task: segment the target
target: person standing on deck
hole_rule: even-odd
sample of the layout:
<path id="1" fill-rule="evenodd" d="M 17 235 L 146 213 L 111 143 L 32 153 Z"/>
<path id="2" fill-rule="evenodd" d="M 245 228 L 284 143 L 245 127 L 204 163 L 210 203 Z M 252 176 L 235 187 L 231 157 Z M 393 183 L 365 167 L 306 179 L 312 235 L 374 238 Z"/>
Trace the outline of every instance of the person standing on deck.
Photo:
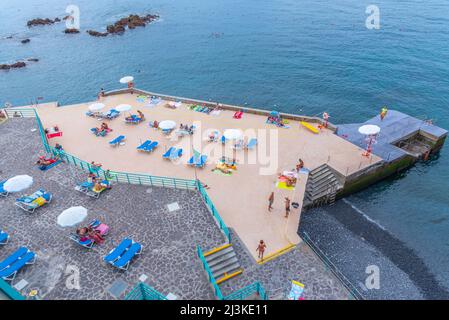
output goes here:
<path id="1" fill-rule="evenodd" d="M 272 212 L 270 211 L 273 209 L 272 207 L 274 200 L 274 192 L 272 192 L 269 197 L 268 201 L 269 201 L 268 211 Z"/>
<path id="2" fill-rule="evenodd" d="M 290 200 L 287 196 L 285 199 L 285 207 L 286 213 L 285 218 L 288 218 L 290 211 Z"/>
<path id="3" fill-rule="evenodd" d="M 381 121 L 384 119 L 388 111 L 387 107 L 385 106 L 383 107 L 382 107 L 380 115 Z"/>
<path id="4" fill-rule="evenodd" d="M 258 247 L 257 246 L 256 252 L 258 252 L 258 257 L 262 260 L 263 260 L 264 250 L 265 252 L 266 246 L 266 245 L 263 240 L 260 240 Z"/>

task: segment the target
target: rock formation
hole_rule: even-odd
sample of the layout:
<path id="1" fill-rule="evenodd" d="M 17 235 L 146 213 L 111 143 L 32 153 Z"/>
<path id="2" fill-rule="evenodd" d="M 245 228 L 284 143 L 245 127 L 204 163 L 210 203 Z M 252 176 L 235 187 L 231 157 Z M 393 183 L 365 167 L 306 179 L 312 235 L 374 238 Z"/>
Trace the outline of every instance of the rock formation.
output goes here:
<path id="1" fill-rule="evenodd" d="M 31 40 L 27 38 L 28 39 L 21 40 L 21 43 L 24 44 L 29 43 Z"/>
<path id="2" fill-rule="evenodd" d="M 92 36 L 97 37 L 105 37 L 109 34 L 106 32 L 100 32 L 92 30 L 88 30 L 87 33 Z"/>
<path id="3" fill-rule="evenodd" d="M 64 33 L 69 34 L 76 34 L 81 32 L 78 29 L 74 28 L 66 28 L 64 31 Z"/>
<path id="4" fill-rule="evenodd" d="M 109 34 L 123 34 L 126 30 L 126 28 L 130 29 L 134 29 L 137 27 L 145 27 L 149 23 L 159 18 L 159 16 L 150 14 L 143 16 L 132 14 L 115 22 L 115 23 L 107 26 L 107 33 L 102 32 L 98 32 L 93 30 L 89 30 L 88 33 L 93 36 L 105 36 Z"/>
<path id="5" fill-rule="evenodd" d="M 18 68 L 22 68 L 26 66 L 26 63 L 22 61 L 19 61 L 12 64 L 0 64 L 0 70 L 6 70 Z"/>
<path id="6" fill-rule="evenodd" d="M 40 18 L 35 18 L 37 19 L 33 19 L 27 22 L 27 26 L 29 27 L 43 25 L 49 25 L 62 21 L 58 18 L 54 19 L 54 20 L 47 18 L 44 19 Z"/>

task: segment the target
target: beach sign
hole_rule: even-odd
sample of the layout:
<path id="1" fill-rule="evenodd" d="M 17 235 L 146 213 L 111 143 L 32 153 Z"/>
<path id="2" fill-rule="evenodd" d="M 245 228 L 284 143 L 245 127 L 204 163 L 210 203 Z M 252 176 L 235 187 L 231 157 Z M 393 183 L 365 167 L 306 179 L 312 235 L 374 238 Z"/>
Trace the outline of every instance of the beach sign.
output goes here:
<path id="1" fill-rule="evenodd" d="M 288 299 L 291 300 L 303 300 L 304 284 L 294 280 L 292 280 L 292 285 L 291 290 L 288 296 Z"/>

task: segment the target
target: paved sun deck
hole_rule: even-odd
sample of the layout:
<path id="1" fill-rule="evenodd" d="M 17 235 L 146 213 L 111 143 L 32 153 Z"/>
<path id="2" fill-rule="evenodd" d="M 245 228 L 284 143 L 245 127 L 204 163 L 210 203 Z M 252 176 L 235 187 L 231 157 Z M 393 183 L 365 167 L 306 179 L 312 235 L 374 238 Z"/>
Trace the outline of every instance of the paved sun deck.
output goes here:
<path id="1" fill-rule="evenodd" d="M 299 125 L 298 121 L 291 121 L 289 130 L 265 124 L 266 116 L 245 113 L 240 120 L 233 119 L 233 111 L 223 110 L 220 115 L 215 116 L 189 110 L 185 104 L 174 110 L 165 108 L 165 101 L 151 107 L 145 102 L 137 102 L 136 95 L 120 94 L 102 98 L 108 109 L 122 103 L 132 104 L 134 113 L 138 110 L 143 111 L 147 121 L 138 125 L 124 124 L 123 116 L 108 123 L 114 131 L 106 137 L 96 137 L 90 132 L 90 128 L 99 126 L 101 121 L 85 116 L 89 103 L 60 107 L 44 106 L 38 108 L 44 127 L 58 125 L 63 132 L 63 137 L 50 140 L 52 144 L 61 143 L 66 151 L 86 161 L 102 162 L 104 169 L 171 177 L 195 179 L 195 170 L 185 165 L 191 154 L 191 146 L 209 155 L 209 162 L 205 168 L 196 170 L 199 179 L 211 187 L 208 192 L 226 224 L 234 229 L 256 259 L 255 247 L 260 239 L 264 239 L 268 246 L 267 255 L 291 244 L 301 242 L 297 232 L 300 215 L 300 210 L 293 210 L 289 219 L 284 219 L 284 197 L 288 197 L 301 206 L 307 179 L 307 174 L 301 174 L 297 185 L 294 191 L 275 188 L 277 173 L 294 168 L 299 158 L 303 159 L 307 168 L 313 169 L 327 162 L 335 169 L 345 175 L 356 171 L 380 160 L 376 155 L 369 159 L 362 157 L 362 149 L 339 137 L 328 130 L 324 130 L 319 134 L 314 134 Z M 222 143 L 211 143 L 204 141 L 208 130 L 213 128 L 221 132 L 229 128 L 241 128 L 248 137 L 257 137 L 260 143 L 255 151 L 237 151 L 238 170 L 229 177 L 210 172 L 215 166 L 215 161 L 224 153 L 232 157 L 233 153 L 229 143 L 223 151 Z M 192 138 L 171 139 L 165 136 L 159 131 L 149 128 L 148 121 L 173 119 L 178 124 L 194 124 L 199 128 Z M 181 146 L 184 150 L 184 155 L 179 163 L 175 164 L 163 159 L 162 154 L 171 146 Z M 137 151 L 136 147 L 146 139 L 159 141 L 159 148 L 151 154 L 144 154 Z M 111 148 L 107 142 L 119 135 L 126 135 L 126 144 L 117 148 Z M 275 192 L 274 210 L 269 214 L 267 210 L 267 199 L 271 191 Z M 265 174 L 260 174 L 262 169 L 270 167 L 270 163 L 263 162 L 270 154 L 272 170 Z M 257 164 L 250 164 L 246 160 L 257 155 Z M 264 136 L 269 143 L 267 147 L 263 140 Z"/>
<path id="2" fill-rule="evenodd" d="M 37 129 L 34 119 L 11 119 L 0 126 L 0 146 L 1 180 L 20 174 L 28 174 L 34 178 L 33 186 L 25 191 L 0 198 L 0 228 L 10 235 L 9 244 L 0 247 L 0 261 L 22 245 L 37 253 L 38 258 L 35 265 L 28 266 L 19 273 L 13 285 L 24 279 L 30 284 L 22 291 L 27 294 L 33 288 L 38 289 L 40 297 L 46 299 L 122 299 L 139 281 L 141 274 L 148 275 L 147 283 L 166 295 L 170 292 L 182 299 L 215 299 L 195 250 L 197 243 L 207 250 L 223 244 L 226 240 L 199 195 L 194 191 L 120 184 L 115 185 L 98 199 L 93 199 L 74 190 L 75 183 L 86 180 L 86 173 L 66 164 L 60 164 L 45 172 L 41 172 L 34 164 L 35 160 L 44 153 L 38 132 L 31 132 L 31 128 Z M 105 243 L 89 250 L 78 245 L 68 238 L 75 228 L 62 228 L 56 224 L 57 216 L 67 208 L 81 205 L 88 209 L 86 223 L 95 218 L 99 218 L 111 227 Z M 105 263 L 102 258 L 127 235 L 143 244 L 143 253 L 133 261 L 128 271 L 122 272 Z M 19 196 L 32 193 L 41 187 L 53 194 L 54 198 L 52 202 L 30 214 L 14 206 L 14 200 Z M 71 273 L 64 274 L 69 266 L 78 267 L 80 272 L 80 290 L 66 288 L 66 281 Z M 109 292 L 114 283 L 123 285 L 117 298 Z M 177 201 L 181 210 L 169 212 L 166 205 Z"/>
<path id="3" fill-rule="evenodd" d="M 5 246 L 0 247 L 0 261 L 20 246 L 25 246 L 37 253 L 38 258 L 35 264 L 20 271 L 13 286 L 24 280 L 29 283 L 21 292 L 26 295 L 31 289 L 38 289 L 40 298 L 47 299 L 122 299 L 138 281 L 142 274 L 149 276 L 145 282 L 166 295 L 170 292 L 182 299 L 214 299 L 213 292 L 196 254 L 196 244 L 207 250 L 225 243 L 225 238 L 196 192 L 165 188 L 147 187 L 124 184 L 115 184 L 112 189 L 95 200 L 73 190 L 75 183 L 84 180 L 86 173 L 70 165 L 60 164 L 44 173 L 34 166 L 35 159 L 44 152 L 41 143 L 34 119 L 19 118 L 10 120 L 0 126 L 1 169 L 0 180 L 19 174 L 28 174 L 34 178 L 33 186 L 27 190 L 0 200 L 0 228 L 10 234 L 10 242 Z M 284 298 L 290 287 L 290 280 L 297 280 L 305 283 L 305 295 L 307 299 L 344 299 L 348 297 L 347 291 L 304 243 L 278 258 L 261 265 L 255 264 L 252 256 L 232 229 L 233 244 L 244 272 L 220 286 L 225 295 L 259 280 L 272 298 Z M 85 221 L 94 218 L 100 218 L 112 228 L 105 243 L 89 251 L 66 238 L 74 228 L 61 228 L 56 223 L 56 218 L 64 209 L 81 205 L 90 211 Z M 103 262 L 102 257 L 125 236 L 131 236 L 143 244 L 144 250 L 141 256 L 137 257 L 126 272 L 118 271 Z M 14 199 L 23 194 L 31 193 L 38 188 L 43 188 L 55 195 L 52 203 L 39 209 L 33 214 L 29 214 L 14 206 Z M 66 288 L 66 282 L 70 274 L 65 273 L 69 265 L 80 269 L 80 290 Z M 180 210 L 172 212 L 167 211 L 167 203 L 179 202 Z M 111 287 L 116 287 L 116 297 L 111 292 Z"/>

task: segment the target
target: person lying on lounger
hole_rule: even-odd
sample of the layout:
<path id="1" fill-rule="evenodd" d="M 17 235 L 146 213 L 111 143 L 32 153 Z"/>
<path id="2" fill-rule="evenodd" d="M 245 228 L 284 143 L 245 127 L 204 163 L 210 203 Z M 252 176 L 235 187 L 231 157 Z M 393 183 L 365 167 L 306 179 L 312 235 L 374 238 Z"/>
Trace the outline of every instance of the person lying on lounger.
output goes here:
<path id="1" fill-rule="evenodd" d="M 96 180 L 92 189 L 95 192 L 100 192 L 108 188 L 112 188 L 111 187 L 109 183 L 106 183 Z"/>
<path id="2" fill-rule="evenodd" d="M 90 227 L 81 227 L 83 228 L 78 228 L 76 231 L 77 236 L 79 237 L 81 241 L 85 241 L 89 239 L 95 242 L 96 243 L 100 244 L 104 242 L 104 238 L 100 235 L 100 232 Z"/>
<path id="3" fill-rule="evenodd" d="M 57 158 L 49 158 L 47 160 L 44 156 L 40 156 L 38 161 L 35 163 L 39 166 L 44 166 L 44 167 L 52 164 L 57 161 Z"/>

